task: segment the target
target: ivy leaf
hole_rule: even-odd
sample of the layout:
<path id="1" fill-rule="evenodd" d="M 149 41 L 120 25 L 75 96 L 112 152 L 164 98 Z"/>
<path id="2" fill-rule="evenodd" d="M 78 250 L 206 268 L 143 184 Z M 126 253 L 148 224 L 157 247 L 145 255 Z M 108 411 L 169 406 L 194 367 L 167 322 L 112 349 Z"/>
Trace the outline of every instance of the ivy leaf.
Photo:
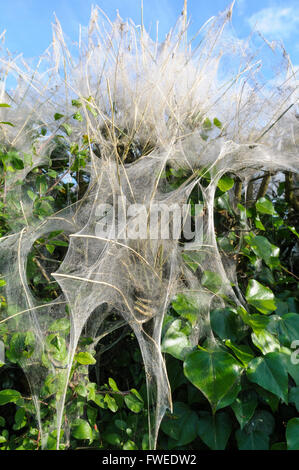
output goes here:
<path id="1" fill-rule="evenodd" d="M 241 392 L 234 402 L 233 402 L 231 406 L 233 410 L 240 425 L 241 429 L 246 425 L 253 416 L 253 415 L 258 403 L 257 395 L 255 391 L 246 390 Z"/>
<path id="2" fill-rule="evenodd" d="M 193 299 L 190 295 L 181 294 L 177 294 L 176 298 L 172 301 L 172 306 L 175 311 L 182 317 L 186 319 L 193 325 L 195 324 L 198 319 L 199 311 L 199 309 L 197 303 L 197 299 Z"/>
<path id="3" fill-rule="evenodd" d="M 236 437 L 238 445 L 239 450 L 268 450 L 269 446 L 269 437 L 273 431 L 274 427 L 274 418 L 269 412 L 262 410 L 256 412 L 254 416 L 250 421 L 245 427 L 244 429 L 241 429 L 236 432 Z"/>
<path id="4" fill-rule="evenodd" d="M 256 203 L 256 208 L 259 213 L 271 215 L 276 215 L 276 212 L 274 207 L 271 201 L 268 199 L 264 197 L 261 197 Z"/>
<path id="5" fill-rule="evenodd" d="M 246 299 L 248 303 L 252 305 L 263 314 L 268 314 L 272 312 L 277 308 L 273 298 L 275 298 L 273 292 L 267 287 L 266 287 L 255 280 L 250 280 L 247 287 L 246 294 Z"/>
<path id="6" fill-rule="evenodd" d="M 182 402 L 175 402 L 173 408 L 173 413 L 167 413 L 162 421 L 161 428 L 164 433 L 176 441 L 176 446 L 181 446 L 186 445 L 193 441 L 196 438 L 198 430 L 199 419 L 196 413 L 186 404 Z"/>
<path id="7" fill-rule="evenodd" d="M 183 360 L 192 347 L 188 337 L 187 332 L 183 328 L 182 320 L 178 319 L 173 321 L 167 330 L 163 338 L 161 346 L 161 351 L 170 354 L 174 357 L 178 359 Z"/>
<path id="8" fill-rule="evenodd" d="M 259 330 L 255 332 L 251 334 L 251 336 L 253 344 L 264 354 L 266 354 L 272 352 L 279 351 L 280 349 L 280 344 L 278 340 L 272 334 L 265 330 Z"/>
<path id="9" fill-rule="evenodd" d="M 232 310 L 225 308 L 221 309 L 216 309 L 211 311 L 210 316 L 211 325 L 213 332 L 217 334 L 217 336 L 223 340 L 227 339 L 231 339 L 232 341 L 236 341 L 240 335 L 240 325 L 239 323 L 240 319 Z"/>
<path id="10" fill-rule="evenodd" d="M 201 348 L 202 349 L 191 352 L 187 357 L 184 363 L 184 373 L 188 380 L 204 394 L 210 403 L 213 411 L 229 405 L 234 401 L 240 390 L 239 382 L 242 369 L 238 361 L 233 356 L 226 352 L 219 350 L 208 350 Z"/>
<path id="11" fill-rule="evenodd" d="M 222 286 L 222 279 L 220 275 L 218 273 L 206 270 L 203 274 L 201 281 L 203 287 L 205 287 L 212 292 L 215 293 L 219 292 Z"/>
<path id="12" fill-rule="evenodd" d="M 227 442 L 231 433 L 232 427 L 230 416 L 225 412 L 217 412 L 214 417 L 210 414 L 206 412 L 202 412 L 199 419 L 198 428 L 198 434 L 201 439 L 210 449 L 215 450 L 223 450 L 226 448 Z"/>
<path id="13" fill-rule="evenodd" d="M 292 352 L 289 348 L 282 347 L 280 353 L 281 351 L 281 358 L 288 373 L 291 376 L 295 382 L 298 387 L 299 385 L 299 370 L 298 363 L 293 361 L 293 355 L 294 353 L 296 357 L 297 356 L 296 351 Z"/>
<path id="14" fill-rule="evenodd" d="M 288 450 L 299 450 L 299 418 L 293 418 L 287 422 L 286 434 L 287 446 Z"/>
<path id="15" fill-rule="evenodd" d="M 249 363 L 254 357 L 254 356 L 253 352 L 249 346 L 245 345 L 237 345 L 231 342 L 231 340 L 227 340 L 226 342 L 225 340 L 225 345 L 231 349 L 239 360 L 241 361 L 245 368 Z"/>
<path id="16" fill-rule="evenodd" d="M 255 225 L 258 230 L 266 231 L 265 230 L 265 228 L 260 219 L 259 215 L 257 214 L 256 218 L 255 219 Z"/>
<path id="17" fill-rule="evenodd" d="M 247 371 L 247 376 L 250 381 L 255 383 L 281 398 L 284 403 L 288 404 L 288 375 L 281 353 L 275 352 L 266 354 L 264 357 L 257 357 L 250 362 Z"/>
<path id="18" fill-rule="evenodd" d="M 241 430 L 241 429 L 236 431 L 236 438 L 239 450 L 269 450 L 269 437 L 258 431 L 249 433 L 245 429 Z"/>
<path id="19" fill-rule="evenodd" d="M 299 315 L 296 313 L 287 313 L 281 316 L 274 315 L 272 319 L 271 325 L 278 336 L 279 340 L 283 346 L 289 347 L 293 341 L 299 339 Z"/>
<path id="20" fill-rule="evenodd" d="M 279 266 L 279 257 L 280 249 L 276 246 L 270 243 L 265 237 L 261 236 L 256 236 L 249 240 L 249 243 L 254 253 L 259 257 L 263 259 L 268 266 L 272 269 Z"/>

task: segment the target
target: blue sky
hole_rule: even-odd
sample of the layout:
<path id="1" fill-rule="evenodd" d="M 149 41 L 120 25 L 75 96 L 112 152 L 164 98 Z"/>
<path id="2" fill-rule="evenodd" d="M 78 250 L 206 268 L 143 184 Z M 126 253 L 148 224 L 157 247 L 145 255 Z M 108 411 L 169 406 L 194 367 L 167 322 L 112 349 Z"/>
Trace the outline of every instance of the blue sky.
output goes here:
<path id="1" fill-rule="evenodd" d="M 6 45 L 11 52 L 16 53 L 23 52 L 25 58 L 35 57 L 41 54 L 51 42 L 51 24 L 54 19 L 54 11 L 60 21 L 65 32 L 70 38 L 75 40 L 78 35 L 78 24 L 87 25 L 92 4 L 97 4 L 109 17 L 114 20 L 117 8 L 122 18 L 132 18 L 136 24 L 140 24 L 141 10 L 141 0 L 6 0 L 0 0 L 1 11 L 0 22 L 0 34 L 5 28 L 6 32 Z M 283 0 L 283 2 L 276 0 L 236 0 L 233 17 L 233 25 L 239 37 L 244 37 L 249 34 L 251 27 L 257 25 L 267 40 L 282 40 L 289 54 L 294 65 L 299 65 L 299 0 Z M 159 20 L 159 36 L 162 41 L 171 26 L 173 26 L 183 7 L 183 0 L 143 0 L 144 8 L 144 22 L 147 29 L 152 27 L 153 37 L 156 29 L 156 21 Z M 191 20 L 191 33 L 196 31 L 208 18 L 225 9 L 231 0 L 188 0 L 188 15 Z"/>

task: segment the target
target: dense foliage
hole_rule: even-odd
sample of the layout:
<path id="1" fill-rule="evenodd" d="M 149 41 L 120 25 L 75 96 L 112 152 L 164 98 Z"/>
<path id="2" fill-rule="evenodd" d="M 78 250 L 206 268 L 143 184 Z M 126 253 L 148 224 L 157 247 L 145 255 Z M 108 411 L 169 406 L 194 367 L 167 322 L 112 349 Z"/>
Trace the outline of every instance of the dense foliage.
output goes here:
<path id="1" fill-rule="evenodd" d="M 298 238 L 296 190 L 296 178 L 290 173 L 271 175 L 259 172 L 250 180 L 246 190 L 238 178 L 228 172 L 219 182 L 214 205 L 217 240 L 222 257 L 237 260 L 237 276 L 239 287 L 247 305 L 246 309 L 235 305 L 226 298 L 226 308 L 212 310 L 208 318 L 203 317 L 199 346 L 192 347 L 189 338 L 198 316 L 198 308 L 190 291 L 174 297 L 164 321 L 162 346 L 172 391 L 174 410 L 164 416 L 158 440 L 158 449 L 299 449 L 299 353 L 295 353 L 299 346 L 298 259 Z M 66 406 L 77 418 L 70 423 L 71 434 L 60 448 L 128 449 L 147 449 L 147 397 L 143 364 L 136 339 L 126 324 L 104 337 L 93 350 L 92 339 L 82 335 L 73 365 Z M 29 357 L 34 347 L 34 339 L 29 330 L 11 334 L 4 319 L 11 311 L 2 294 L 0 331 L 5 347 L 6 362 L 0 364 L 0 449 L 38 449 L 41 445 L 32 399 L 26 378 L 19 364 L 20 358 Z M 88 175 L 84 169 L 89 157 L 89 144 L 83 140 L 81 146 L 68 144 L 64 137 L 72 135 L 70 125 L 63 125 L 48 164 L 34 169 L 21 184 L 33 202 L 34 215 L 42 219 L 83 196 L 88 184 Z M 68 246 L 68 237 L 62 232 L 54 232 L 36 241 L 27 262 L 27 280 L 35 296 L 44 301 L 55 299 L 59 294 L 59 286 L 50 279 L 49 264 L 57 265 L 61 262 Z M 8 173 L 18 173 L 23 167 L 24 158 L 15 149 L 2 146 L 0 150 L 0 232 L 2 237 L 8 233 L 7 220 L 19 215 L 20 207 L 5 198 L 5 179 Z M 67 316 L 64 320 L 58 320 L 51 325 L 47 341 L 48 352 L 53 360 L 63 364 L 67 354 L 65 342 L 70 326 Z M 41 413 L 44 422 L 51 422 L 55 407 L 55 396 L 59 391 L 59 382 L 50 375 L 44 386 Z M 189 176 L 187 171 L 168 167 L 164 174 L 170 189 L 179 187 Z M 220 279 L 216 273 L 205 270 L 201 284 L 211 293 L 218 295 Z M 200 260 L 185 254 L 185 263 L 193 273 L 197 272 Z M 201 203 L 201 190 L 195 189 L 190 196 L 192 203 Z M 48 440 L 47 449 L 56 449 L 55 430 Z M 217 118 L 206 123 L 206 128 L 222 126 Z M 76 102 L 73 119 L 82 119 Z M 203 183 L 209 184 L 209 173 L 203 169 Z M 54 118 L 59 122 L 62 116 L 57 113 Z M 0 278 L 0 286 L 5 286 L 5 280 Z M 48 131 L 41 128 L 40 136 Z M 25 158 L 34 158 L 34 152 Z M 44 367 L 49 359 L 44 357 Z"/>

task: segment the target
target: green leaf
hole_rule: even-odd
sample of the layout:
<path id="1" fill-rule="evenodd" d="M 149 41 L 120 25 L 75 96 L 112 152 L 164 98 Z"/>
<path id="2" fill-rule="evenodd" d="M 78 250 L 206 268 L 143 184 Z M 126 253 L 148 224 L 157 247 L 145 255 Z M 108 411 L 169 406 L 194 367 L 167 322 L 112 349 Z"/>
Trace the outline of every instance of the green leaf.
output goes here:
<path id="1" fill-rule="evenodd" d="M 79 418 L 74 421 L 74 422 L 71 427 L 71 432 L 73 437 L 80 440 L 89 440 L 91 443 L 93 439 L 93 435 L 92 430 L 88 422 L 85 420 Z"/>
<path id="2" fill-rule="evenodd" d="M 245 429 L 241 430 L 241 429 L 236 431 L 236 438 L 239 450 L 269 450 L 269 437 L 261 432 L 257 431 L 253 432 L 247 432 Z"/>
<path id="3" fill-rule="evenodd" d="M 255 225 L 258 230 L 266 231 L 265 230 L 265 228 L 260 219 L 259 215 L 257 215 L 255 219 Z"/>
<path id="4" fill-rule="evenodd" d="M 34 333 L 31 331 L 21 333 L 15 333 L 11 338 L 10 343 L 10 347 L 8 353 L 10 359 L 16 362 L 22 358 L 27 358 L 31 357 L 34 351 L 35 339 Z"/>
<path id="5" fill-rule="evenodd" d="M 138 391 L 134 389 L 130 389 L 130 394 L 125 396 L 124 400 L 128 408 L 135 413 L 139 413 L 143 408 L 144 407 L 144 403 L 142 398 Z"/>
<path id="6" fill-rule="evenodd" d="M 219 350 L 207 350 L 201 349 L 190 353 L 187 357 L 184 363 L 184 373 L 188 380 L 200 390 L 206 397 L 210 403 L 213 411 L 229 405 L 234 401 L 240 390 L 239 382 L 242 369 L 238 361 L 233 356 L 226 352 Z"/>
<path id="7" fill-rule="evenodd" d="M 298 412 L 299 412 L 299 387 L 293 387 L 290 389 L 289 396 L 289 402 L 294 403 Z"/>
<path id="8" fill-rule="evenodd" d="M 137 446 L 133 441 L 129 440 L 125 443 L 124 444 L 122 448 L 124 450 L 138 450 L 138 447 Z"/>
<path id="9" fill-rule="evenodd" d="M 267 287 L 266 287 L 255 280 L 250 280 L 247 287 L 246 294 L 246 299 L 248 303 L 252 305 L 263 314 L 268 314 L 272 312 L 276 309 L 276 305 L 274 299 L 275 298 L 273 292 Z"/>
<path id="10" fill-rule="evenodd" d="M 234 179 L 226 175 L 225 175 L 221 177 L 221 178 L 218 182 L 218 188 L 223 192 L 225 192 L 231 189 L 234 185 Z"/>
<path id="11" fill-rule="evenodd" d="M 54 116 L 55 121 L 56 121 L 62 118 L 63 116 L 64 118 L 64 115 L 59 113 L 55 113 Z"/>
<path id="12" fill-rule="evenodd" d="M 239 450 L 268 450 L 269 446 L 269 437 L 273 432 L 275 426 L 275 422 L 272 414 L 264 410 L 258 410 L 248 424 L 243 429 L 236 432 L 236 436 Z"/>
<path id="13" fill-rule="evenodd" d="M 114 379 L 110 378 L 108 378 L 108 382 L 110 387 L 113 391 L 119 391 L 119 390 L 116 383 Z"/>
<path id="14" fill-rule="evenodd" d="M 210 449 L 215 450 L 223 450 L 226 448 L 227 442 L 231 433 L 232 427 L 231 419 L 229 415 L 225 412 L 218 412 L 213 416 L 206 412 L 201 412 L 198 425 L 198 434 L 201 439 Z"/>
<path id="15" fill-rule="evenodd" d="M 183 360 L 188 352 L 190 352 L 191 346 L 188 336 L 184 330 L 183 332 L 183 324 L 182 320 L 178 319 L 173 321 L 167 330 L 164 336 L 162 341 L 161 348 L 162 352 L 170 354 L 174 357 L 178 359 Z"/>
<path id="16" fill-rule="evenodd" d="M 225 345 L 231 349 L 239 360 L 241 361 L 245 368 L 249 363 L 254 357 L 254 356 L 253 352 L 249 346 L 245 345 L 237 345 L 233 343 L 229 340 L 227 340 L 226 342 L 225 340 Z"/>
<path id="17" fill-rule="evenodd" d="M 49 253 L 52 254 L 53 254 L 53 253 L 55 249 L 55 245 L 50 244 L 46 244 L 46 248 Z"/>
<path id="18" fill-rule="evenodd" d="M 288 229 L 298 238 L 299 238 L 299 234 L 295 229 L 295 227 L 287 226 Z"/>
<path id="19" fill-rule="evenodd" d="M 4 405 L 8 403 L 16 403 L 21 397 L 21 395 L 18 391 L 10 389 L 7 389 L 0 391 L 0 405 Z"/>
<path id="20" fill-rule="evenodd" d="M 290 349 L 283 347 L 281 349 L 281 357 L 284 363 L 286 369 L 289 375 L 292 377 L 298 387 L 299 385 L 299 370 L 298 363 L 293 361 L 293 354 L 297 355 L 296 359 L 298 358 L 298 354 L 296 354 L 296 351 L 292 352 Z"/>
<path id="21" fill-rule="evenodd" d="M 255 383 L 281 398 L 283 402 L 288 403 L 288 376 L 281 353 L 275 352 L 266 354 L 264 357 L 257 357 L 250 362 L 247 371 L 247 376 L 250 381 Z"/>
<path id="22" fill-rule="evenodd" d="M 264 197 L 261 197 L 256 203 L 256 207 L 257 211 L 263 214 L 274 215 L 276 215 L 276 212 L 274 207 L 271 201 L 268 199 Z"/>
<path id="23" fill-rule="evenodd" d="M 293 418 L 287 422 L 286 434 L 287 446 L 288 450 L 299 450 L 299 418 Z"/>
<path id="24" fill-rule="evenodd" d="M 83 118 L 80 112 L 79 111 L 77 112 L 73 115 L 73 119 L 78 120 L 76 121 L 82 122 L 83 120 Z"/>
<path id="25" fill-rule="evenodd" d="M 114 397 L 108 394 L 106 394 L 104 398 L 104 402 L 107 403 L 108 408 L 113 412 L 116 413 L 114 412 L 118 411 L 118 406 L 116 401 Z"/>
<path id="26" fill-rule="evenodd" d="M 108 407 L 107 401 L 105 401 L 105 397 L 101 394 L 96 394 L 90 398 L 94 403 L 101 408 L 105 409 L 109 408 Z"/>
<path id="27" fill-rule="evenodd" d="M 116 418 L 115 423 L 116 427 L 121 430 L 124 431 L 127 429 L 127 425 L 126 421 L 117 419 Z"/>
<path id="28" fill-rule="evenodd" d="M 15 416 L 15 424 L 13 425 L 13 429 L 15 430 L 19 430 L 21 429 L 27 424 L 26 413 L 24 408 L 19 408 L 16 413 Z"/>
<path id="29" fill-rule="evenodd" d="M 244 308 L 239 306 L 238 308 L 237 306 L 237 311 L 240 316 L 245 324 L 250 326 L 255 332 L 267 328 L 268 324 L 270 323 L 270 319 L 269 318 L 259 314 L 249 314 Z"/>
<path id="30" fill-rule="evenodd" d="M 249 421 L 252 418 L 258 403 L 257 395 L 254 391 L 246 390 L 241 392 L 234 402 L 233 402 L 231 406 L 242 429 Z"/>
<path id="31" fill-rule="evenodd" d="M 287 446 L 285 442 L 279 442 L 274 444 L 273 444 L 270 449 L 271 450 L 275 451 L 276 450 L 287 450 Z"/>
<path id="32" fill-rule="evenodd" d="M 14 156 L 11 160 L 12 164 L 14 169 L 19 170 L 25 169 L 24 168 L 24 164 L 23 160 L 16 156 Z"/>
<path id="33" fill-rule="evenodd" d="M 212 128 L 212 124 L 209 118 L 206 118 L 203 122 L 203 128 L 206 130 L 210 130 Z"/>
<path id="34" fill-rule="evenodd" d="M 221 309 L 216 309 L 211 311 L 210 316 L 211 326 L 213 331 L 217 336 L 223 340 L 230 339 L 233 341 L 237 341 L 237 340 L 240 335 L 240 320 L 238 316 L 231 310 L 227 308 L 223 308 Z"/>
<path id="35" fill-rule="evenodd" d="M 177 294 L 175 298 L 172 302 L 172 306 L 175 311 L 182 317 L 186 319 L 193 325 L 197 322 L 199 313 L 199 307 L 198 309 L 197 299 L 188 294 Z"/>
<path id="36" fill-rule="evenodd" d="M 62 319 L 58 319 L 51 323 L 51 324 L 49 327 L 49 332 L 67 331 L 70 327 L 70 323 L 69 319 L 65 318 L 60 318 Z"/>
<path id="37" fill-rule="evenodd" d="M 272 352 L 279 351 L 280 349 L 280 344 L 276 337 L 274 336 L 266 330 L 259 330 L 252 334 L 251 336 L 253 344 L 264 354 L 266 354 Z"/>
<path id="38" fill-rule="evenodd" d="M 14 127 L 14 124 L 10 123 L 12 122 L 4 121 L 0 121 L 0 124 L 8 125 L 12 127 Z"/>
<path id="39" fill-rule="evenodd" d="M 296 313 L 287 313 L 279 317 L 278 315 L 273 316 L 273 320 L 271 324 L 273 327 L 275 332 L 278 336 L 280 343 L 285 346 L 289 347 L 293 341 L 299 339 L 299 315 Z"/>
<path id="40" fill-rule="evenodd" d="M 28 190 L 27 193 L 31 200 L 34 201 L 35 201 L 35 200 L 37 197 L 37 195 L 30 190 Z"/>
<path id="41" fill-rule="evenodd" d="M 4 103 L 0 103 L 0 107 L 4 107 L 8 108 L 12 107 L 8 104 Z"/>
<path id="42" fill-rule="evenodd" d="M 213 120 L 214 125 L 220 129 L 222 128 L 222 124 L 220 120 L 219 119 L 215 117 Z"/>
<path id="43" fill-rule="evenodd" d="M 121 437 L 119 434 L 115 433 L 110 433 L 108 432 L 103 434 L 103 439 L 111 445 L 116 446 L 120 446 L 121 442 Z"/>
<path id="44" fill-rule="evenodd" d="M 177 441 L 176 446 L 181 446 L 186 445 L 193 441 L 197 436 L 198 429 L 199 419 L 197 415 L 187 404 L 180 402 L 174 402 L 173 409 L 173 413 L 166 413 L 161 425 L 161 428 L 164 433 L 176 441 Z"/>
<path id="45" fill-rule="evenodd" d="M 81 104 L 80 100 L 74 99 L 72 101 L 72 106 L 76 107 L 78 108 L 82 106 L 82 102 Z"/>
<path id="46" fill-rule="evenodd" d="M 60 126 L 65 130 L 65 131 L 68 136 L 70 136 L 72 133 L 73 132 L 71 126 L 65 123 Z"/>
<path id="47" fill-rule="evenodd" d="M 201 280 L 202 286 L 206 288 L 212 292 L 215 293 L 219 292 L 222 286 L 222 279 L 220 275 L 218 273 L 206 270 L 204 272 Z"/>
<path id="48" fill-rule="evenodd" d="M 89 365 L 94 364 L 96 363 L 96 359 L 88 352 L 79 352 L 79 353 L 75 355 L 74 359 L 80 364 L 85 365 Z"/>
<path id="49" fill-rule="evenodd" d="M 280 249 L 276 246 L 270 243 L 265 237 L 261 236 L 256 236 L 250 239 L 249 243 L 252 249 L 257 256 L 263 259 L 268 266 L 272 269 L 279 266 L 279 257 Z"/>

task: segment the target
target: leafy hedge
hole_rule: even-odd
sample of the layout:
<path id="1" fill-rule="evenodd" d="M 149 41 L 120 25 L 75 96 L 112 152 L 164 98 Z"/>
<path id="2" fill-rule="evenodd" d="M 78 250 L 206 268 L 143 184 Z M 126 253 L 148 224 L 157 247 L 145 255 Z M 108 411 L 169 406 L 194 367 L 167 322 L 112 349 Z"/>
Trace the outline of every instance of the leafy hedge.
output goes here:
<path id="1" fill-rule="evenodd" d="M 299 353 L 295 351 L 299 344 L 298 274 L 295 270 L 298 259 L 297 207 L 289 196 L 287 182 L 292 175 L 282 175 L 268 183 L 263 195 L 250 203 L 246 202 L 238 178 L 228 173 L 219 182 L 215 200 L 215 215 L 217 240 L 222 256 L 237 259 L 237 276 L 240 289 L 247 302 L 247 308 L 238 307 L 226 299 L 226 308 L 212 310 L 208 319 L 203 320 L 203 330 L 197 347 L 191 346 L 190 337 L 199 311 L 191 292 L 177 295 L 170 306 L 164 322 L 162 346 L 173 396 L 174 411 L 166 413 L 162 423 L 158 443 L 159 449 L 299 449 Z M 80 417 L 71 423 L 71 434 L 60 448 L 131 449 L 148 449 L 147 410 L 147 397 L 142 360 L 134 334 L 125 326 L 120 337 L 113 333 L 92 353 L 85 349 L 92 339 L 82 337 L 75 357 L 67 398 L 67 407 Z M 22 357 L 30 357 L 35 340 L 29 332 L 10 333 L 5 322 L 1 322 L 0 333 L 5 345 L 6 363 L 0 365 L 0 449 L 37 449 L 42 445 L 26 378 L 18 364 Z M 41 219 L 65 206 L 69 200 L 82 196 L 88 185 L 88 176 L 84 170 L 89 157 L 87 144 L 69 146 L 61 136 L 56 142 L 55 161 L 32 171 L 22 183 L 33 202 L 35 216 Z M 28 282 L 34 294 L 45 301 L 58 297 L 59 285 L 50 283 L 42 261 L 45 257 L 57 262 L 63 258 L 69 240 L 62 232 L 53 232 L 47 237 L 36 241 L 27 263 Z M 0 151 L 0 179 L 2 199 L 0 206 L 0 232 L 3 237 L 8 231 L 7 219 L 13 217 L 12 208 L 4 199 L 5 178 L 8 172 L 15 173 L 23 169 L 24 159 L 16 150 L 3 147 Z M 70 327 L 66 318 L 52 323 L 47 340 L 47 347 L 53 359 L 63 363 L 67 353 L 65 339 Z M 50 377 L 44 385 L 41 415 L 44 422 L 52 421 L 58 384 Z M 201 282 L 208 292 L 218 293 L 221 280 L 214 271 L 205 271 Z M 166 168 L 165 177 L 173 188 L 180 186 L 189 177 L 187 172 Z M 185 263 L 194 274 L 198 268 L 198 259 L 186 254 Z M 55 430 L 48 440 L 47 449 L 56 449 Z M 10 310 L 4 297 L 0 295 L 2 313 Z M 201 195 L 196 191 L 190 196 L 193 203 L 201 202 Z M 72 128 L 63 126 L 60 130 L 69 136 Z M 95 362 L 100 358 L 100 383 Z M 203 180 L 208 185 L 210 175 L 206 172 Z M 63 179 L 66 174 L 71 175 L 71 183 Z M 81 119 L 77 110 L 73 119 Z M 0 286 L 5 286 L 5 279 L 0 279 Z M 221 125 L 220 121 L 214 119 L 214 125 Z M 54 119 L 59 120 L 62 115 L 56 114 Z M 67 163 L 72 155 L 72 166 Z M 235 194 L 234 200 L 228 194 Z"/>

